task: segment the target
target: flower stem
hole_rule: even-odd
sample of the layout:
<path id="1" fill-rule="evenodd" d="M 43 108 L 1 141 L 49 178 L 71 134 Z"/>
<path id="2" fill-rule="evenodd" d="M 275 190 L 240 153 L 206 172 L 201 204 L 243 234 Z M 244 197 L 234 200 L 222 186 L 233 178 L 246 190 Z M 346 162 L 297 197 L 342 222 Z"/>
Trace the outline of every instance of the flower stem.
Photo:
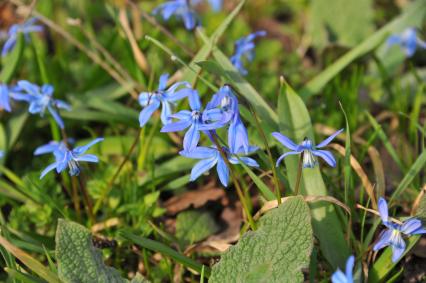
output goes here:
<path id="1" fill-rule="evenodd" d="M 296 181 L 295 188 L 295 193 L 294 193 L 296 196 L 299 195 L 300 183 L 301 180 L 303 167 L 302 168 L 303 160 L 303 152 L 302 152 L 299 159 L 298 165 L 298 169 Z"/>
<path id="2" fill-rule="evenodd" d="M 91 199 L 88 193 L 85 185 L 83 182 L 83 176 L 81 175 L 78 177 L 72 177 L 78 179 L 80 187 L 80 189 L 83 195 L 83 199 L 86 205 L 86 209 L 89 217 L 89 220 L 92 225 L 95 224 L 96 220 L 93 213 L 93 204 Z"/>
<path id="3" fill-rule="evenodd" d="M 82 221 L 81 220 L 81 214 L 79 200 L 77 184 L 77 180 L 73 177 L 71 178 L 72 192 L 72 199 L 76 213 L 78 222 Z"/>
<path id="4" fill-rule="evenodd" d="M 273 175 L 273 179 L 275 187 L 275 191 L 278 204 L 281 204 L 281 199 L 280 184 L 278 180 L 276 169 L 272 154 L 265 133 L 262 128 L 259 121 L 258 117 L 251 104 L 249 103 L 248 103 L 250 111 L 253 115 L 254 119 L 256 123 L 256 126 L 260 133 L 262 138 L 265 145 L 271 167 L 271 168 Z"/>
<path id="5" fill-rule="evenodd" d="M 140 128 L 135 138 L 133 143 L 130 148 L 125 158 L 119 166 L 119 167 L 113 176 L 108 183 L 106 188 L 102 195 L 101 196 L 97 201 L 94 207 L 93 213 L 96 213 L 100 207 L 105 198 L 106 198 L 111 190 L 114 183 L 124 166 L 130 158 L 139 141 L 142 132 L 142 128 Z"/>
<path id="6" fill-rule="evenodd" d="M 231 178 L 236 189 L 237 193 L 238 196 L 241 202 L 247 218 L 249 223 L 252 230 L 256 230 L 257 228 L 250 211 L 241 187 L 232 169 L 231 165 L 225 152 L 224 152 L 222 147 L 219 143 L 217 139 L 216 135 L 217 134 L 212 131 L 210 131 L 211 135 L 213 141 L 220 153 L 228 168 L 230 172 Z"/>

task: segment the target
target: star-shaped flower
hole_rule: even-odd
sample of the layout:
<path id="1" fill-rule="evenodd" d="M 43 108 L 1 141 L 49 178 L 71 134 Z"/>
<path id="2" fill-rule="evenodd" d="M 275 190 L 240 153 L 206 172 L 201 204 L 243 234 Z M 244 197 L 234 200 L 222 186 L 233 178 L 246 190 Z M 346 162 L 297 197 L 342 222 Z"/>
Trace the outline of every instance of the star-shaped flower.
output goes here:
<path id="1" fill-rule="evenodd" d="M 34 25 L 37 20 L 36 18 L 32 18 L 22 24 L 15 24 L 10 27 L 7 38 L 2 50 L 2 56 L 4 56 L 13 49 L 20 33 L 24 34 L 26 40 L 29 40 L 29 33 L 34 32 L 41 32 L 43 29 L 43 27 L 39 25 Z"/>
<path id="2" fill-rule="evenodd" d="M 336 162 L 333 156 L 329 151 L 323 150 L 319 150 L 327 145 L 338 135 L 344 130 L 340 128 L 340 130 L 336 132 L 316 146 L 313 143 L 310 139 L 305 139 L 301 144 L 297 145 L 287 137 L 277 132 L 272 133 L 273 137 L 277 139 L 281 143 L 292 151 L 287 152 L 280 156 L 276 163 L 277 168 L 280 163 L 286 156 L 290 155 L 294 155 L 303 154 L 303 168 L 314 168 L 318 162 L 316 157 L 321 157 L 326 163 L 332 167 L 335 167 Z"/>
<path id="3" fill-rule="evenodd" d="M 234 54 L 230 58 L 231 62 L 239 72 L 243 75 L 247 75 L 248 73 L 244 66 L 244 57 L 248 62 L 252 62 L 254 58 L 254 50 L 255 46 L 254 39 L 257 37 L 261 37 L 266 35 L 266 31 L 259 31 L 252 33 L 245 37 L 241 38 L 235 42 Z"/>
<path id="4" fill-rule="evenodd" d="M 167 89 L 168 74 L 163 74 L 160 78 L 159 85 L 157 90 L 153 92 L 144 92 L 140 93 L 139 98 L 139 102 L 144 108 L 140 113 L 139 119 L 140 127 L 144 127 L 152 115 L 161 105 L 162 109 L 161 118 L 163 125 L 169 124 L 173 120 L 170 116 L 172 113 L 171 109 L 174 104 L 179 100 L 190 95 L 192 91 L 191 85 L 187 82 L 179 82 L 174 84 Z M 179 87 L 184 87 L 182 88 L 178 90 Z"/>
<path id="5" fill-rule="evenodd" d="M 70 112 L 71 108 L 70 105 L 63 101 L 53 98 L 53 93 L 54 89 L 52 85 L 46 84 L 40 87 L 27 81 L 22 80 L 17 83 L 17 90 L 24 93 L 14 96 L 15 100 L 21 100 L 25 101 L 29 103 L 29 111 L 31 114 L 35 114 L 39 113 L 42 118 L 46 110 L 47 109 L 53 117 L 61 129 L 65 128 L 64 127 L 64 123 L 62 119 L 56 109 L 64 109 Z"/>
<path id="6" fill-rule="evenodd" d="M 198 17 L 195 11 L 192 7 L 190 1 L 186 0 L 172 0 L 167 2 L 160 5 L 154 9 L 153 14 L 161 14 L 163 20 L 168 21 L 173 15 L 183 21 L 186 29 L 190 30 L 194 29 L 199 22 Z"/>
<path id="7" fill-rule="evenodd" d="M 69 174 L 72 176 L 79 175 L 80 171 L 81 171 L 80 167 L 79 162 L 87 162 L 98 163 L 98 157 L 92 154 L 84 154 L 89 148 L 95 144 L 104 140 L 103 138 L 97 138 L 88 144 L 84 146 L 80 146 L 75 148 L 71 150 L 67 148 L 64 144 L 53 144 L 51 143 L 42 147 L 38 147 L 38 154 L 53 152 L 55 158 L 55 162 L 46 167 L 41 174 L 40 179 L 42 179 L 46 174 L 55 169 L 58 174 L 63 171 L 67 168 L 69 168 Z"/>
<path id="8" fill-rule="evenodd" d="M 422 228 L 422 223 L 419 219 L 411 218 L 401 224 L 395 223 L 390 220 L 388 214 L 388 206 L 386 201 L 384 198 L 380 198 L 378 204 L 378 208 L 380 216 L 382 220 L 383 225 L 388 228 L 380 233 L 379 239 L 376 243 L 373 248 L 374 251 L 377 251 L 387 246 L 392 246 L 392 261 L 397 262 L 405 251 L 406 245 L 402 235 L 409 236 L 420 234 L 426 234 L 426 229 Z"/>

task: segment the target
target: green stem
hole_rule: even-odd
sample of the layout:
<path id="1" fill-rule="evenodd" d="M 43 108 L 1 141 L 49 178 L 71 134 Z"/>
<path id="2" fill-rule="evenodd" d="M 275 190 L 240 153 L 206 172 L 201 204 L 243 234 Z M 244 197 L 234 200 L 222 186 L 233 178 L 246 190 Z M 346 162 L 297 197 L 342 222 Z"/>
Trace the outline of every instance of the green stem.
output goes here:
<path id="1" fill-rule="evenodd" d="M 257 127 L 260 133 L 262 138 L 265 145 L 271 167 L 271 168 L 273 175 L 273 179 L 275 187 L 275 191 L 278 204 L 281 204 L 281 197 L 280 186 L 277 175 L 276 168 L 270 148 L 265 133 L 262 128 L 259 121 L 258 117 L 251 104 L 249 103 L 248 103 L 250 111 L 253 115 L 254 119 L 256 123 L 256 127 Z"/>
<path id="2" fill-rule="evenodd" d="M 85 202 L 86 208 L 89 218 L 90 223 L 91 225 L 95 224 L 96 220 L 93 213 L 93 203 L 88 193 L 85 185 L 83 182 L 82 175 L 79 176 L 81 177 L 74 177 L 78 179 L 80 187 L 80 189 L 82 193 L 84 202 Z"/>
<path id="3" fill-rule="evenodd" d="M 302 152 L 299 159 L 298 165 L 298 169 L 296 181 L 295 188 L 295 193 L 294 193 L 296 196 L 299 195 L 300 183 L 301 180 L 303 167 L 302 168 L 303 160 L 303 152 Z"/>
<path id="4" fill-rule="evenodd" d="M 129 150 L 126 156 L 113 176 L 110 180 L 107 185 L 107 187 L 101 196 L 97 201 L 94 208 L 93 213 L 97 214 L 96 213 L 99 209 L 104 200 L 108 195 L 110 192 L 115 181 L 119 175 L 124 166 L 130 158 L 139 141 L 140 136 L 142 131 L 142 128 L 140 128 L 136 136 L 134 141 Z"/>
<path id="5" fill-rule="evenodd" d="M 243 193 L 240 185 L 233 171 L 230 163 L 226 154 L 223 150 L 222 146 L 219 143 L 217 139 L 216 134 L 212 131 L 210 131 L 212 138 L 213 141 L 220 153 L 228 168 L 230 172 L 231 178 L 236 189 L 237 193 L 238 196 L 241 202 L 249 223 L 252 230 L 257 230 L 256 225 L 251 214 L 247 203 Z"/>
<path id="6" fill-rule="evenodd" d="M 79 200 L 78 192 L 77 183 L 76 179 L 72 177 L 71 179 L 72 191 L 72 199 L 74 206 L 75 212 L 76 210 L 77 220 L 79 222 L 81 222 L 81 214 Z"/>

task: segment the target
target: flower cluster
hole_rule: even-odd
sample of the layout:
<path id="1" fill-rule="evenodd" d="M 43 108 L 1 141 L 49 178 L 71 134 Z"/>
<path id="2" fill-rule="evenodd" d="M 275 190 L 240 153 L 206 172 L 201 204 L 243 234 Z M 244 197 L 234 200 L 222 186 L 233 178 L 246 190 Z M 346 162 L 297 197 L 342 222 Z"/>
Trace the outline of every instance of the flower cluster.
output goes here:
<path id="1" fill-rule="evenodd" d="M 238 71 L 243 75 L 247 75 L 248 73 L 244 66 L 244 60 L 247 60 L 249 62 L 253 61 L 254 57 L 254 51 L 255 45 L 254 41 L 257 37 L 261 37 L 266 36 L 266 31 L 258 31 L 253 33 L 252 33 L 247 36 L 241 38 L 235 42 L 234 53 L 230 58 L 231 62 Z"/>
<path id="2" fill-rule="evenodd" d="M 64 127 L 64 123 L 57 110 L 62 109 L 69 111 L 71 110 L 71 106 L 67 103 L 61 100 L 55 99 L 53 97 L 54 87 L 48 84 L 41 85 L 41 87 L 37 85 L 21 79 L 15 86 L 9 87 L 5 84 L 0 85 L 0 109 L 3 109 L 9 112 L 11 111 L 10 99 L 17 101 L 23 101 L 29 103 L 29 113 L 34 114 L 39 114 L 43 117 L 47 109 L 62 130 Z"/>
<path id="3" fill-rule="evenodd" d="M 227 155 L 227 161 L 231 164 L 237 164 L 242 161 L 249 166 L 258 167 L 258 163 L 255 160 L 248 157 L 238 157 L 242 154 L 249 154 L 257 150 L 257 148 L 249 145 L 247 130 L 240 117 L 238 102 L 237 98 L 230 86 L 226 85 L 220 88 L 218 92 L 213 95 L 211 100 L 204 110 L 197 90 L 191 88 L 189 83 L 185 82 L 176 83 L 167 88 L 167 74 L 160 76 L 160 83 L 157 92 L 144 92 L 140 94 L 139 100 L 141 105 L 144 106 L 140 114 L 140 126 L 144 126 L 153 113 L 157 109 L 162 105 L 161 117 L 163 124 L 161 132 L 177 132 L 186 130 L 183 141 L 183 150 L 179 153 L 187 158 L 202 159 L 193 168 L 191 174 L 191 181 L 195 180 L 201 175 L 217 165 L 217 170 L 221 183 L 226 187 L 229 182 L 229 169 L 226 161 L 223 159 L 221 151 Z M 216 130 L 224 127 L 228 127 L 228 147 L 217 148 L 215 141 L 216 135 Z M 182 110 L 175 113 L 171 113 L 175 102 L 187 97 L 189 104 L 190 110 Z M 209 147 L 199 146 L 201 134 L 205 134 L 210 139 L 213 144 Z"/>
<path id="4" fill-rule="evenodd" d="M 199 18 L 194 8 L 195 5 L 199 4 L 202 0 L 172 0 L 162 4 L 157 7 L 153 10 L 153 14 L 157 15 L 158 14 L 162 15 L 163 20 L 167 21 L 173 16 L 174 16 L 184 22 L 185 27 L 187 30 L 191 30 L 195 28 L 200 22 Z M 215 11 L 219 11 L 223 6 L 222 0 L 207 0 Z"/>
<path id="5" fill-rule="evenodd" d="M 38 20 L 35 18 L 33 18 L 29 20 L 22 24 L 15 24 L 11 26 L 9 30 L 7 35 L 7 39 L 4 45 L 3 46 L 1 55 L 4 56 L 10 52 L 13 49 L 20 34 L 23 34 L 26 40 L 28 41 L 29 39 L 29 34 L 33 32 L 41 32 L 43 29 L 43 27 L 34 23 Z"/>

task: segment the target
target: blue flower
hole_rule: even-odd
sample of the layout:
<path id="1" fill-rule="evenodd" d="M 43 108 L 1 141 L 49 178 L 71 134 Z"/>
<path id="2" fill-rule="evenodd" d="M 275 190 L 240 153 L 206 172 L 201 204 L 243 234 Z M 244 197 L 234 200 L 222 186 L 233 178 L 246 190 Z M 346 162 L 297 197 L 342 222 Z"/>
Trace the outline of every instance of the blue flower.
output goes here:
<path id="1" fill-rule="evenodd" d="M 153 14 L 158 14 L 160 13 L 165 21 L 169 20 L 172 15 L 182 20 L 187 30 L 191 30 L 195 28 L 199 21 L 196 13 L 191 6 L 190 1 L 186 0 L 173 0 L 162 4 L 153 10 Z"/>
<path id="2" fill-rule="evenodd" d="M 178 122 L 174 122 L 163 126 L 160 132 L 172 132 L 181 131 L 187 128 L 189 128 L 185 134 L 183 142 L 183 146 L 184 150 L 189 152 L 193 150 L 197 147 L 200 137 L 200 131 L 207 131 L 216 129 L 222 127 L 223 125 L 219 123 L 215 123 L 209 124 L 204 122 L 202 117 L 203 117 L 201 102 L 197 91 L 193 89 L 189 97 L 189 103 L 192 111 L 184 110 L 169 116 L 179 120 Z"/>
<path id="3" fill-rule="evenodd" d="M 80 171 L 80 167 L 79 162 L 89 162 L 98 163 L 98 157 L 92 154 L 84 154 L 89 148 L 95 144 L 104 140 L 103 138 L 97 138 L 88 144 L 84 146 L 80 146 L 75 148 L 71 150 L 67 148 L 64 144 L 49 144 L 38 148 L 38 154 L 42 154 L 46 153 L 53 152 L 55 158 L 55 162 L 46 167 L 41 174 L 40 179 L 42 179 L 46 174 L 55 169 L 57 173 L 64 171 L 68 166 L 69 170 L 69 174 L 72 176 L 79 175 Z"/>
<path id="4" fill-rule="evenodd" d="M 355 260 L 354 256 L 353 255 L 349 257 L 346 263 L 346 269 L 344 274 L 339 268 L 332 276 L 331 279 L 332 283 L 352 283 L 354 282 L 353 277 L 353 271 Z"/>
<path id="5" fill-rule="evenodd" d="M 65 128 L 64 127 L 64 123 L 62 119 L 56 109 L 64 109 L 70 111 L 71 109 L 70 105 L 65 102 L 61 100 L 53 99 L 53 93 L 54 89 L 52 85 L 46 84 L 40 87 L 27 81 L 22 80 L 17 83 L 17 90 L 24 93 L 15 94 L 14 99 L 17 100 L 21 100 L 25 101 L 29 103 L 29 112 L 32 114 L 40 113 L 40 116 L 43 117 L 46 110 L 47 109 L 51 114 L 61 129 Z"/>
<path id="6" fill-rule="evenodd" d="M 169 75 L 164 73 L 160 78 L 158 90 L 153 92 L 144 92 L 140 93 L 139 98 L 139 102 L 144 108 L 140 113 L 139 119 L 140 127 L 143 127 L 148 121 L 152 115 L 161 105 L 162 109 L 161 118 L 163 125 L 169 124 L 173 119 L 169 116 L 172 114 L 171 109 L 175 102 L 185 97 L 189 96 L 192 92 L 191 85 L 187 82 L 179 82 L 174 84 L 167 89 L 167 82 Z M 177 90 L 180 86 L 184 86 L 184 88 Z"/>
<path id="7" fill-rule="evenodd" d="M 410 28 L 405 29 L 400 35 L 391 35 L 387 40 L 386 45 L 389 47 L 397 44 L 398 45 L 402 48 L 405 53 L 407 57 L 409 57 L 413 56 L 418 46 L 421 48 L 426 49 L 426 42 L 421 40 L 417 37 L 417 33 L 415 28 L 410 27 Z"/>
<path id="8" fill-rule="evenodd" d="M 5 155 L 4 151 L 0 150 L 0 158 L 1 160 L 4 156 Z"/>
<path id="9" fill-rule="evenodd" d="M 376 243 L 373 248 L 374 251 L 377 251 L 387 246 L 392 246 L 392 262 L 397 262 L 405 251 L 406 246 L 405 242 L 402 237 L 403 235 L 408 236 L 419 234 L 426 234 L 426 229 L 422 228 L 422 223 L 419 219 L 413 218 L 406 221 L 401 224 L 391 222 L 388 216 L 388 206 L 386 201 L 383 197 L 379 199 L 378 207 L 379 213 L 383 223 L 388 229 L 385 230 L 380 234 L 379 239 Z"/>
<path id="10" fill-rule="evenodd" d="M 254 38 L 267 35 L 265 31 L 258 31 L 249 35 L 240 39 L 236 41 L 234 50 L 234 54 L 230 58 L 231 62 L 239 72 L 243 75 L 247 75 L 248 71 L 244 67 L 244 63 L 243 61 L 245 57 L 248 62 L 253 61 L 254 57 L 254 47 L 255 49 Z"/>
<path id="11" fill-rule="evenodd" d="M 240 117 L 238 101 L 230 86 L 226 85 L 221 87 L 208 104 L 203 114 L 203 121 L 214 121 L 224 125 L 229 123 L 228 136 L 228 145 L 233 152 L 238 152 L 242 147 L 247 155 L 248 154 L 249 148 L 249 143 L 247 130 Z"/>
<path id="12" fill-rule="evenodd" d="M 292 150 L 280 156 L 276 163 L 277 168 L 280 163 L 286 156 L 290 155 L 294 155 L 303 153 L 303 168 L 313 168 L 318 164 L 316 156 L 321 157 L 326 163 L 332 167 L 335 167 L 336 162 L 333 156 L 329 151 L 323 150 L 318 150 L 318 148 L 322 148 L 329 144 L 333 139 L 343 131 L 343 129 L 339 130 L 326 139 L 319 144 L 315 146 L 312 141 L 306 138 L 300 145 L 296 144 L 287 137 L 277 132 L 271 133 L 275 138 L 286 147 Z"/>
<path id="13" fill-rule="evenodd" d="M 8 112 L 11 112 L 12 108 L 11 110 L 10 101 L 9 88 L 8 86 L 4 84 L 0 84 L 0 109 L 3 109 Z"/>
<path id="14" fill-rule="evenodd" d="M 29 33 L 34 32 L 41 32 L 43 29 L 43 27 L 39 25 L 34 24 L 37 19 L 33 18 L 22 24 L 15 24 L 11 26 L 8 32 L 8 36 L 7 40 L 4 45 L 2 51 L 2 56 L 4 56 L 13 49 L 20 33 L 23 33 L 26 39 L 29 40 Z"/>
<path id="15" fill-rule="evenodd" d="M 204 173 L 208 171 L 216 165 L 217 172 L 220 180 L 222 184 L 226 187 L 229 182 L 229 169 L 226 164 L 219 151 L 216 147 L 198 147 L 190 152 L 184 150 L 179 153 L 186 158 L 201 159 L 193 168 L 191 172 L 191 176 L 190 180 L 193 181 L 195 180 Z M 238 159 L 235 155 L 242 154 L 242 151 L 234 153 L 230 152 L 228 148 L 223 147 L 224 152 L 228 155 L 228 159 L 231 164 L 239 164 L 240 161 Z M 247 165 L 253 167 L 259 167 L 258 163 L 253 159 L 248 157 L 239 157 L 239 159 Z M 258 149 L 255 147 L 250 147 L 250 154 Z"/>

